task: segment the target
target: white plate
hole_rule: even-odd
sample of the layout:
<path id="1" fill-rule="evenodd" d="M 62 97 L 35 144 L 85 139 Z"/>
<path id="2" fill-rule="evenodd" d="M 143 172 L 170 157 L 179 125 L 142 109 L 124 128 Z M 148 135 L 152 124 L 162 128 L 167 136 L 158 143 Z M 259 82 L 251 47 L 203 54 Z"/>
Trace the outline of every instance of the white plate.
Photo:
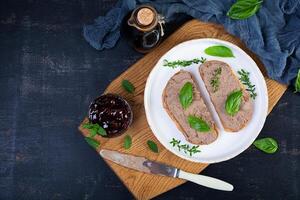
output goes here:
<path id="1" fill-rule="evenodd" d="M 254 61 L 245 52 L 235 45 L 221 40 L 213 39 L 197 39 L 184 42 L 176 46 L 166 53 L 158 62 L 151 72 L 148 78 L 145 89 L 144 100 L 145 109 L 148 123 L 151 129 L 159 141 L 170 151 L 180 157 L 195 162 L 210 163 L 221 162 L 233 158 L 248 148 L 253 142 L 263 127 L 267 115 L 268 105 L 268 96 L 266 84 L 262 74 Z M 254 110 L 252 118 L 248 125 L 239 132 L 233 133 L 224 131 L 217 114 L 213 108 L 203 82 L 198 72 L 199 64 L 194 64 L 186 68 L 179 67 L 175 69 L 163 66 L 163 60 L 166 59 L 170 61 L 181 59 L 189 59 L 198 58 L 202 56 L 209 60 L 219 60 L 228 63 L 236 73 L 239 69 L 244 69 L 250 72 L 250 79 L 252 83 L 256 85 L 256 90 L 257 96 L 254 102 Z M 196 82 L 199 86 L 201 94 L 204 99 L 208 104 L 210 110 L 213 110 L 213 117 L 217 123 L 219 131 L 219 135 L 216 141 L 208 145 L 200 145 L 201 152 L 190 156 L 172 146 L 169 142 L 174 138 L 181 140 L 182 143 L 192 144 L 187 141 L 182 133 L 180 132 L 163 107 L 162 100 L 162 93 L 169 79 L 182 68 L 192 73 L 196 80 Z M 223 45 L 229 47 L 235 56 L 234 58 L 224 58 L 211 56 L 204 54 L 204 49 L 213 45 Z"/>

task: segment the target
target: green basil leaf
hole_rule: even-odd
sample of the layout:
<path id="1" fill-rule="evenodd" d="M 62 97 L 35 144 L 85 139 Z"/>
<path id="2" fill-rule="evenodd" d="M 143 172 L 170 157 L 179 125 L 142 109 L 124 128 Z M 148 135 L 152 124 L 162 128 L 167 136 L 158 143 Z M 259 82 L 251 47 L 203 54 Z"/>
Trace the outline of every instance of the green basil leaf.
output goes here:
<path id="1" fill-rule="evenodd" d="M 181 104 L 184 109 L 185 109 L 190 106 L 193 100 L 193 87 L 192 83 L 188 82 L 187 81 L 181 89 L 179 93 L 179 99 Z"/>
<path id="2" fill-rule="evenodd" d="M 154 141 L 150 140 L 148 140 L 147 143 L 148 146 L 153 152 L 158 153 L 158 149 L 157 145 Z"/>
<path id="3" fill-rule="evenodd" d="M 242 90 L 236 90 L 238 91 L 234 91 L 228 95 L 227 99 L 225 103 L 225 109 L 228 115 L 233 116 L 240 110 L 240 107 L 242 99 L 242 94 L 243 96 Z"/>
<path id="4" fill-rule="evenodd" d="M 264 138 L 256 140 L 253 144 L 255 145 L 255 147 L 264 152 L 267 153 L 271 154 L 276 152 L 278 148 L 278 144 L 277 144 L 276 140 L 275 140 L 272 138 Z"/>
<path id="5" fill-rule="evenodd" d="M 132 143 L 132 138 L 128 135 L 126 135 L 124 141 L 124 147 L 125 149 L 129 149 L 131 147 Z"/>
<path id="6" fill-rule="evenodd" d="M 188 122 L 191 128 L 192 128 L 199 132 L 206 132 L 210 131 L 210 126 L 202 119 L 195 116 L 190 115 L 189 117 L 188 115 Z"/>
<path id="7" fill-rule="evenodd" d="M 237 2 L 233 4 L 227 13 L 227 17 L 228 16 L 232 19 L 245 19 L 252 16 L 253 15 L 259 10 L 263 1 L 255 0 L 238 0 Z"/>
<path id="8" fill-rule="evenodd" d="M 124 90 L 130 93 L 133 93 L 135 91 L 135 87 L 134 86 L 131 82 L 127 80 L 123 80 L 122 82 L 122 86 Z"/>
<path id="9" fill-rule="evenodd" d="M 95 149 L 97 149 L 100 145 L 100 143 L 96 140 L 89 137 L 85 137 L 85 139 L 88 144 Z"/>
<path id="10" fill-rule="evenodd" d="M 300 70 L 299 68 L 298 73 L 295 83 L 295 93 L 298 92 L 300 92 Z"/>
<path id="11" fill-rule="evenodd" d="M 233 53 L 232 53 L 231 49 L 225 46 L 219 45 L 215 45 L 217 46 L 211 46 L 205 49 L 204 52 L 209 55 L 213 56 L 222 57 L 234 57 Z"/>
<path id="12" fill-rule="evenodd" d="M 94 137 L 97 133 L 97 129 L 90 129 L 90 137 Z"/>
<path id="13" fill-rule="evenodd" d="M 106 130 L 100 126 L 99 127 L 97 133 L 102 136 L 107 136 Z"/>
<path id="14" fill-rule="evenodd" d="M 82 127 L 86 129 L 91 129 L 93 126 L 93 124 L 92 124 L 88 122 L 88 123 L 83 124 Z"/>

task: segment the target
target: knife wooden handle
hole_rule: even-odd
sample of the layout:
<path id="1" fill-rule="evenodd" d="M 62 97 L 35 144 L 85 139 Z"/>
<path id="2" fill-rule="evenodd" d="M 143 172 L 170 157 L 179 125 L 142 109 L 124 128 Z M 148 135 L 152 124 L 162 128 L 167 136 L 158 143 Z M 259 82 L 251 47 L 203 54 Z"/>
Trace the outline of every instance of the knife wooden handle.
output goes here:
<path id="1" fill-rule="evenodd" d="M 178 178 L 184 179 L 195 183 L 206 187 L 215 189 L 219 190 L 228 191 L 232 191 L 234 187 L 230 184 L 224 181 L 214 178 L 202 175 L 194 174 L 180 170 L 178 173 Z"/>

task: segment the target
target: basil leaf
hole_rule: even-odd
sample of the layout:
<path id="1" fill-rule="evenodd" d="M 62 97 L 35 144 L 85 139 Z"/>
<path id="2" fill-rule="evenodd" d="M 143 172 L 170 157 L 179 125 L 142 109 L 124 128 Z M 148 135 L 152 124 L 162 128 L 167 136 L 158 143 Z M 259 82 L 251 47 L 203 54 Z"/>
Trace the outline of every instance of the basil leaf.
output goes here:
<path id="1" fill-rule="evenodd" d="M 225 109 L 228 115 L 233 116 L 240 110 L 240 107 L 242 99 L 242 94 L 243 96 L 242 90 L 236 90 L 238 91 L 234 91 L 230 94 L 229 94 L 225 103 Z"/>
<path id="2" fill-rule="evenodd" d="M 134 86 L 131 82 L 127 80 L 123 80 L 122 82 L 122 86 L 124 90 L 130 93 L 133 93 L 135 91 L 135 87 Z"/>
<path id="3" fill-rule="evenodd" d="M 181 89 L 179 93 L 179 99 L 181 104 L 184 109 L 185 109 L 190 106 L 193 100 L 193 87 L 192 83 L 188 82 L 187 81 Z"/>
<path id="4" fill-rule="evenodd" d="M 98 130 L 100 127 L 101 126 L 97 123 L 93 124 L 92 123 L 92 128 Z"/>
<path id="5" fill-rule="evenodd" d="M 227 17 L 228 16 L 232 19 L 245 19 L 252 16 L 253 15 L 259 10 L 263 1 L 255 0 L 238 0 L 237 2 L 233 4 L 227 13 Z"/>
<path id="6" fill-rule="evenodd" d="M 94 137 L 97 133 L 97 129 L 90 129 L 90 137 Z"/>
<path id="7" fill-rule="evenodd" d="M 96 140 L 93 139 L 89 137 L 85 137 L 86 142 L 92 147 L 95 149 L 97 149 L 100 145 L 100 143 Z"/>
<path id="8" fill-rule="evenodd" d="M 106 130 L 100 126 L 99 127 L 97 133 L 102 136 L 107 136 Z"/>
<path id="9" fill-rule="evenodd" d="M 126 135 L 124 141 L 124 147 L 125 149 L 129 149 L 130 148 L 132 144 L 132 140 L 130 136 L 128 135 Z"/>
<path id="10" fill-rule="evenodd" d="M 94 125 L 90 123 L 86 123 L 81 126 L 86 129 L 91 129 L 93 126 Z"/>
<path id="11" fill-rule="evenodd" d="M 195 116 L 190 115 L 189 117 L 188 115 L 188 122 L 191 128 L 192 128 L 199 132 L 206 132 L 210 131 L 210 126 L 202 119 Z"/>
<path id="12" fill-rule="evenodd" d="M 150 140 L 148 140 L 147 143 L 148 146 L 153 152 L 158 153 L 158 149 L 157 145 L 154 141 Z"/>
<path id="13" fill-rule="evenodd" d="M 83 124 L 82 127 L 90 130 L 90 137 L 94 137 L 97 133 L 98 134 L 102 136 L 106 136 L 107 134 L 104 128 L 102 128 L 99 124 L 95 123 L 96 124 L 90 123 L 85 123 L 87 124 Z"/>
<path id="14" fill-rule="evenodd" d="M 267 153 L 271 154 L 276 152 L 278 148 L 278 144 L 277 144 L 276 140 L 275 140 L 272 138 L 264 138 L 256 140 L 253 144 L 255 145 L 255 147 L 264 152 Z"/>
<path id="15" fill-rule="evenodd" d="M 295 93 L 298 92 L 300 92 L 300 70 L 299 68 L 298 73 L 295 83 Z"/>
<path id="16" fill-rule="evenodd" d="M 213 56 L 222 57 L 234 57 L 233 53 L 232 53 L 231 49 L 225 46 L 219 45 L 215 45 L 217 46 L 212 46 L 205 49 L 204 52 L 209 55 Z"/>

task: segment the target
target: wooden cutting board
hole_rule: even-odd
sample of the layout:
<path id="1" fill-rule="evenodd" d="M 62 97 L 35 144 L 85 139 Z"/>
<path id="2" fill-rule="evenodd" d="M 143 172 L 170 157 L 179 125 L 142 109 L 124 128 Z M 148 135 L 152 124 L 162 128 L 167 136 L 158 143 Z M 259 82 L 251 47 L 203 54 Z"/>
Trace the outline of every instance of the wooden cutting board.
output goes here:
<path id="1" fill-rule="evenodd" d="M 101 143 L 101 148 L 110 149 L 135 155 L 143 156 L 147 158 L 171 165 L 193 173 L 198 173 L 206 168 L 209 164 L 195 163 L 184 160 L 176 156 L 164 148 L 157 140 L 147 124 L 143 102 L 145 83 L 150 72 L 160 57 L 177 44 L 188 40 L 202 38 L 216 38 L 234 43 L 245 51 L 253 58 L 264 74 L 265 74 L 264 66 L 254 54 L 248 50 L 242 42 L 237 38 L 227 33 L 222 26 L 214 24 L 201 22 L 196 20 L 191 20 L 179 29 L 154 50 L 145 56 L 117 78 L 106 88 L 105 93 L 115 93 L 120 95 L 127 99 L 133 108 L 134 118 L 132 125 L 125 134 L 116 138 L 108 139 L 97 136 L 94 137 Z M 149 199 L 167 191 L 184 183 L 185 181 L 177 179 L 146 174 L 125 168 L 117 165 L 107 160 L 107 163 L 125 185 L 129 189 L 136 199 Z M 283 94 L 287 87 L 265 77 L 267 85 L 269 97 L 269 113 Z M 129 94 L 121 88 L 121 81 L 124 79 L 130 80 L 136 88 L 134 94 Z M 158 154 L 154 153 L 148 149 L 146 142 L 149 138 L 158 144 L 159 150 Z M 132 137 L 133 144 L 130 150 L 124 150 L 123 145 L 124 137 L 128 134 Z M 89 136 L 89 131 L 80 126 L 79 129 L 84 136 Z M 87 122 L 87 117 L 83 122 Z"/>

